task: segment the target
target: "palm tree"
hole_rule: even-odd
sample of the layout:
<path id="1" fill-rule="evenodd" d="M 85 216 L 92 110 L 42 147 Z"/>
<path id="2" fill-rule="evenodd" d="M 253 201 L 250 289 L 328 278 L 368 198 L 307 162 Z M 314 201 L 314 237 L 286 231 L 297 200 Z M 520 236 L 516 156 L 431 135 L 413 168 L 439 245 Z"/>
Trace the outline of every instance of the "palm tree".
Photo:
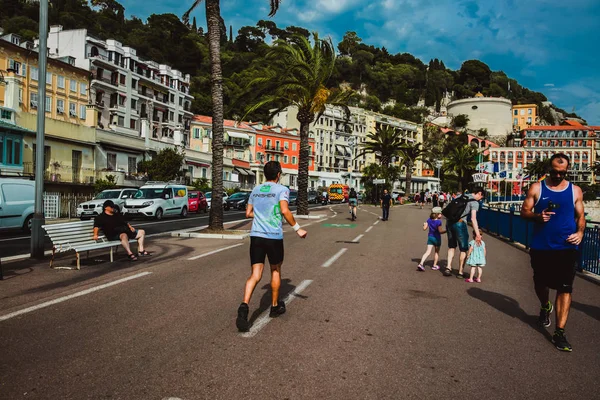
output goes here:
<path id="1" fill-rule="evenodd" d="M 453 148 L 447 156 L 444 163 L 443 170 L 454 172 L 458 177 L 458 191 L 462 192 L 463 179 L 470 173 L 475 170 L 477 163 L 477 150 L 467 145 L 466 145 Z"/>
<path id="2" fill-rule="evenodd" d="M 211 70 L 211 90 L 213 111 L 212 122 L 213 139 L 212 144 L 212 204 L 218 205 L 222 203 L 223 185 L 223 137 L 224 133 L 223 122 L 224 117 L 223 96 L 223 84 L 220 47 L 221 33 L 221 24 L 222 18 L 220 12 L 220 0 L 205 0 Z M 209 228 L 213 230 L 223 230 L 223 208 L 218 207 L 211 207 L 209 219 Z M 185 24 L 189 26 L 189 17 L 191 13 L 203 0 L 194 0 L 193 4 L 187 12 L 183 14 L 182 19 Z M 273 16 L 277 12 L 281 0 L 270 0 L 270 10 L 269 17 Z"/>
<path id="3" fill-rule="evenodd" d="M 266 55 L 266 59 L 281 68 L 262 70 L 262 76 L 251 81 L 247 90 L 256 94 L 258 100 L 247 109 L 246 115 L 250 114 L 261 108 L 268 106 L 276 106 L 271 112 L 270 118 L 286 108 L 292 106 L 298 109 L 297 119 L 300 123 L 300 149 L 298 175 L 298 202 L 297 215 L 308 215 L 308 170 L 310 157 L 309 134 L 310 124 L 321 116 L 327 105 L 343 107 L 346 121 L 350 119 L 350 111 L 347 104 L 354 91 L 349 90 L 330 90 L 325 86 L 335 67 L 335 52 L 331 39 L 321 40 L 315 32 L 312 46 L 308 39 L 302 36 L 295 35 L 287 40 L 277 40 Z"/>
<path id="4" fill-rule="evenodd" d="M 412 178 L 412 173 L 415 163 L 419 160 L 429 165 L 432 169 L 434 168 L 430 161 L 431 156 L 429 150 L 423 147 L 421 143 L 407 143 L 402 146 L 398 153 L 402 161 L 401 162 L 406 169 L 405 190 L 407 196 L 410 191 Z"/>
<path id="5" fill-rule="evenodd" d="M 387 168 L 392 160 L 393 157 L 398 155 L 404 144 L 404 140 L 402 136 L 401 132 L 389 126 L 385 126 L 377 129 L 374 133 L 368 133 L 366 136 L 367 141 L 361 144 L 362 150 L 356 154 L 355 159 L 365 154 L 375 154 L 379 157 L 381 165 Z"/>
<path id="6" fill-rule="evenodd" d="M 527 165 L 525 169 L 529 175 L 533 178 L 538 179 L 542 176 L 546 174 L 550 168 L 550 159 L 542 160 L 538 158 Z"/>

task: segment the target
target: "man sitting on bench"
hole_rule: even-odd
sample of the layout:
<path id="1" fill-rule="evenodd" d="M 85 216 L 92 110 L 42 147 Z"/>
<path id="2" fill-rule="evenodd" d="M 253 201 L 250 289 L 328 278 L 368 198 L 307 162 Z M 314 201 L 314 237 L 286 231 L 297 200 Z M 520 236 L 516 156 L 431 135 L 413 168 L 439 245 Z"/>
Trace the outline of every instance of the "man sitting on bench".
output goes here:
<path id="1" fill-rule="evenodd" d="M 118 212 L 118 208 L 112 200 L 106 200 L 103 205 L 103 213 L 99 215 L 95 218 L 93 232 L 93 240 L 97 240 L 99 231 L 101 228 L 109 242 L 112 241 L 120 240 L 122 245 L 127 252 L 128 256 L 131 261 L 138 261 L 137 256 L 130 250 L 129 239 L 136 239 L 138 243 L 138 256 L 146 256 L 150 254 L 144 248 L 145 230 L 137 230 L 132 226 L 126 222 L 122 214 Z"/>

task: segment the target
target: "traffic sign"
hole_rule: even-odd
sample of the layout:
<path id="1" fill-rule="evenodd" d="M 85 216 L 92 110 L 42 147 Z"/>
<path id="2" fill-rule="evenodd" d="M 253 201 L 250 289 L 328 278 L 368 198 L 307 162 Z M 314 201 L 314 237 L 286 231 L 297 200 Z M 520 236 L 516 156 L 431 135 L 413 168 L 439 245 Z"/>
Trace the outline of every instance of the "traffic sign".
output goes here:
<path id="1" fill-rule="evenodd" d="M 386 183 L 386 180 L 384 179 L 374 179 L 373 182 L 373 184 L 382 184 Z"/>

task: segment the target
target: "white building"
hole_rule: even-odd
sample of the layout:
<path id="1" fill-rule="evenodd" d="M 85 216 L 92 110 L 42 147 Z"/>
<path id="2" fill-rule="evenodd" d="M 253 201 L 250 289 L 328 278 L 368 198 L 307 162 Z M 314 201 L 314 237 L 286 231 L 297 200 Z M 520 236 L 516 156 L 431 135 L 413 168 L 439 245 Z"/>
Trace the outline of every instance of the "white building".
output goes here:
<path id="1" fill-rule="evenodd" d="M 468 116 L 469 120 L 467 128 L 473 130 L 487 129 L 489 136 L 505 136 L 512 133 L 512 104 L 510 100 L 503 98 L 482 97 L 481 95 L 476 97 L 452 101 L 448 105 L 447 111 L 449 116 L 455 117 L 462 114 Z"/>

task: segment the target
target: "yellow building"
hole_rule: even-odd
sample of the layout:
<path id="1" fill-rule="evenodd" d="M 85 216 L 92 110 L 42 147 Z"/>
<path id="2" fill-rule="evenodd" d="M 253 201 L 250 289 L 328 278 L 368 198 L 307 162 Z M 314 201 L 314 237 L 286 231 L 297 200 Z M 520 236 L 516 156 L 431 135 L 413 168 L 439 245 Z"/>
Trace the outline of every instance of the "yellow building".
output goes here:
<path id="1" fill-rule="evenodd" d="M 512 105 L 512 119 L 513 131 L 519 132 L 524 129 L 526 129 L 530 126 L 537 125 L 538 112 L 538 108 L 536 104 L 521 104 L 517 105 Z"/>
<path id="2" fill-rule="evenodd" d="M 6 85 L 0 85 L 0 107 L 16 112 L 16 125 L 35 133 L 37 125 L 37 113 L 43 109 L 46 115 L 44 152 L 46 191 L 79 192 L 88 192 L 96 179 L 95 160 L 96 135 L 94 127 L 86 126 L 88 99 L 88 71 L 75 67 L 73 59 L 67 58 L 60 60 L 48 58 L 46 93 L 45 99 L 40 99 L 38 93 L 39 83 L 38 53 L 26 42 L 22 42 L 17 35 L 11 34 L 0 39 L 0 70 L 5 77 Z M 35 135 L 27 134 L 23 138 L 22 163 L 23 173 L 34 174 Z"/>

